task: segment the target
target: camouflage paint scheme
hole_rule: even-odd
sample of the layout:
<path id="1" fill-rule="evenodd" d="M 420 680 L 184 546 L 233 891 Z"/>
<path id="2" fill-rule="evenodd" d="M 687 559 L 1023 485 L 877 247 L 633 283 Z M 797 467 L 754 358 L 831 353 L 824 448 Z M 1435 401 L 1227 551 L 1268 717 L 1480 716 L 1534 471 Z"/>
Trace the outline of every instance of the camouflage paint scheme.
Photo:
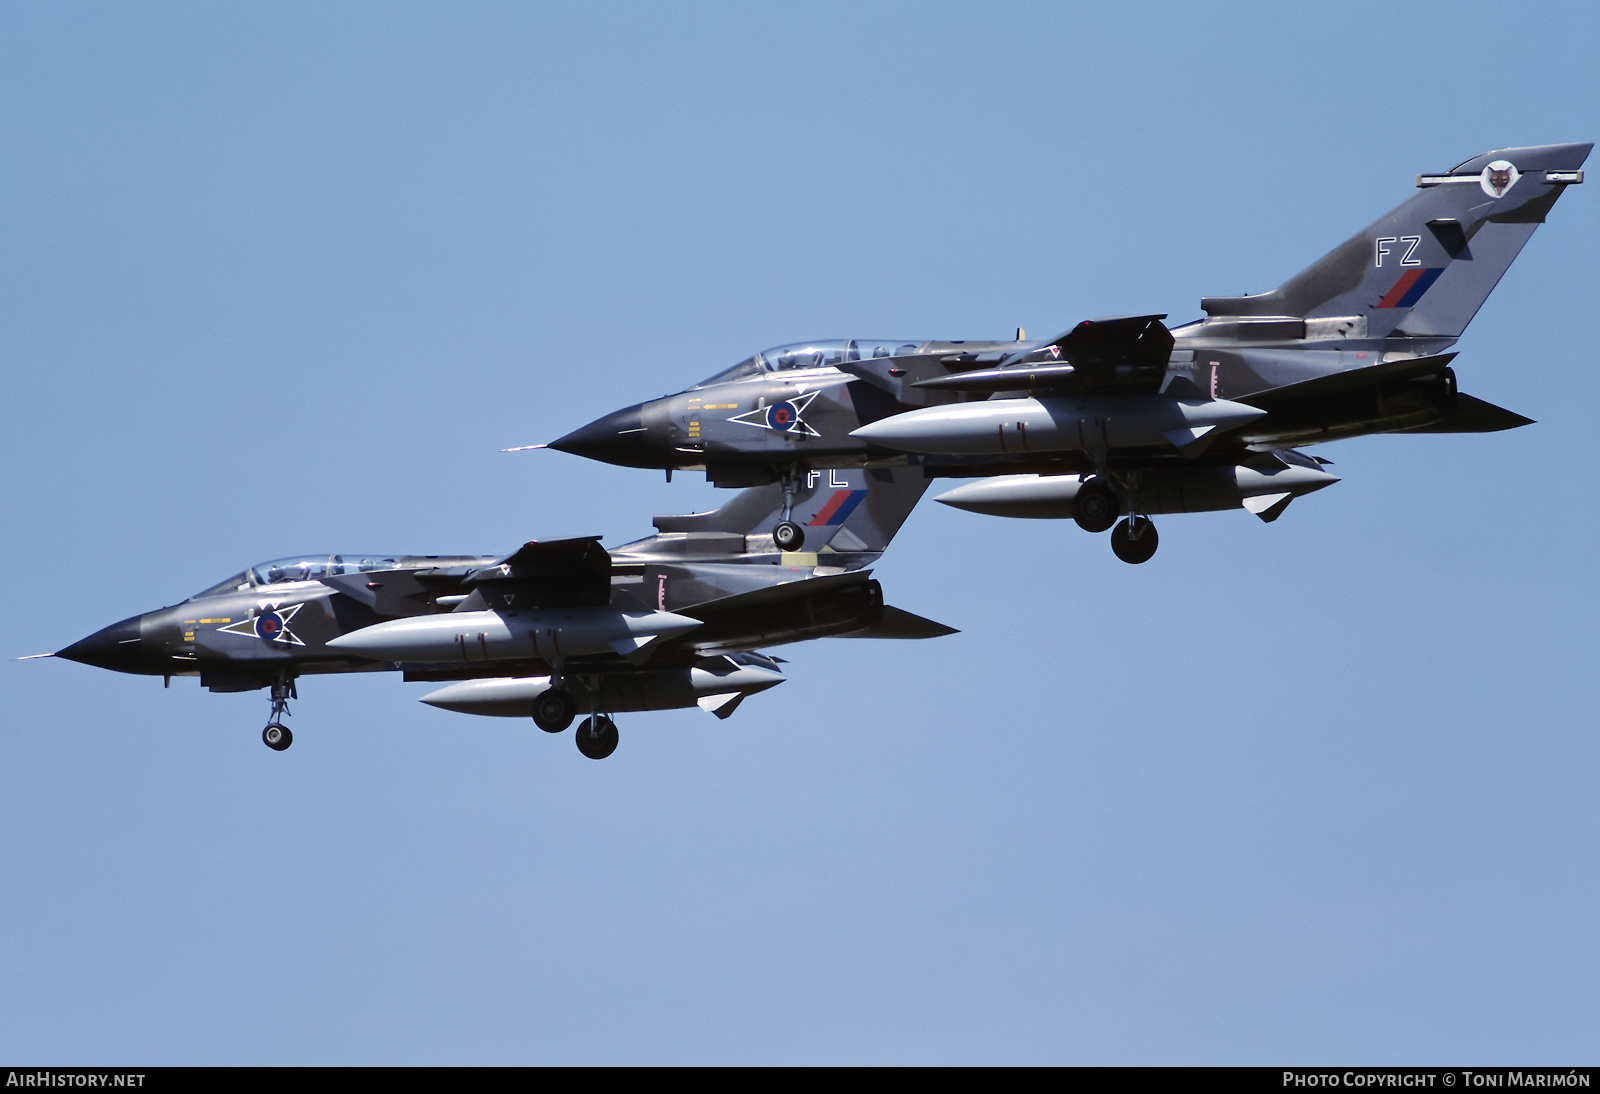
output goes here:
<path id="1" fill-rule="evenodd" d="M 924 638 L 954 631 L 883 604 L 881 588 L 869 571 L 927 488 L 925 478 L 901 471 L 855 469 L 814 475 L 795 511 L 812 533 L 811 551 L 783 553 L 761 531 L 784 503 L 778 487 L 753 487 L 711 513 L 655 518 L 656 534 L 606 552 L 596 536 L 533 542 L 504 557 L 312 555 L 254 566 L 180 603 L 118 622 L 53 655 L 130 674 L 194 677 L 213 692 L 272 688 L 276 720 L 301 675 L 400 670 L 406 680 L 449 681 L 492 679 L 536 681 L 529 697 L 556 684 L 570 688 L 577 710 L 597 713 L 699 705 L 725 718 L 745 696 L 783 681 L 775 660 L 753 650 L 820 637 Z M 373 660 L 328 646 L 334 640 L 389 621 L 451 614 L 555 611 L 588 605 L 623 611 L 669 610 L 699 622 L 692 630 L 658 640 L 627 657 L 611 652 L 553 662 L 530 651 L 525 657 L 485 661 L 464 641 L 460 656 L 426 664 Z M 530 713 L 527 703 L 510 711 L 503 700 L 479 708 L 442 701 L 433 705 L 485 714 Z M 714 679 L 737 677 L 739 686 L 718 691 Z"/>
<path id="2" fill-rule="evenodd" d="M 1187 510 L 1185 503 L 1141 509 L 1138 494 L 1173 496 L 1196 467 L 1251 467 L 1256 475 L 1323 462 L 1291 451 L 1314 443 L 1382 432 L 1490 432 L 1531 424 L 1522 416 L 1457 391 L 1450 349 L 1565 188 L 1579 182 L 1591 143 L 1503 149 L 1478 155 L 1439 175 L 1420 175 L 1414 195 L 1277 289 L 1256 296 L 1203 298 L 1204 318 L 1169 330 L 1160 314 L 1087 321 L 1049 342 L 927 341 L 902 343 L 841 340 L 787 346 L 755 356 L 687 391 L 613 412 L 547 446 L 626 467 L 701 470 L 719 486 L 778 481 L 819 468 L 911 466 L 930 476 L 1039 475 L 1037 490 L 1017 482 L 976 502 L 970 492 L 951 504 L 1012 516 L 1071 516 L 1075 493 L 1092 478 L 1110 491 L 1121 514 Z M 1109 422 L 1155 421 L 1181 404 L 1192 415 L 1225 403 L 1238 409 L 1231 423 L 1129 446 L 1095 443 Z M 962 409 L 961 403 L 1036 399 L 1041 420 L 1079 438 L 1042 445 L 1017 423 L 996 429 L 997 407 Z M 1272 520 L 1291 498 L 1337 481 L 1329 476 L 1254 505 L 1245 491 L 1195 502 L 1201 508 L 1245 506 Z M 1043 480 L 1073 475 L 1072 487 Z"/>

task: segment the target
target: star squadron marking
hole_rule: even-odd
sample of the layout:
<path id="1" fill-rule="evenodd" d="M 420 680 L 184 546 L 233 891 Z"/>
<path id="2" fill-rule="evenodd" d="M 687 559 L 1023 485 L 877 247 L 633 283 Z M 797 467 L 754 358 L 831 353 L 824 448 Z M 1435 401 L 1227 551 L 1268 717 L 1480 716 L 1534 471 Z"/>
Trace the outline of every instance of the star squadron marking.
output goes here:
<path id="1" fill-rule="evenodd" d="M 292 630 L 288 624 L 304 605 L 295 604 L 287 608 L 280 609 L 275 605 L 265 608 L 255 617 L 242 620 L 229 626 L 219 628 L 219 633 L 232 633 L 256 637 L 271 643 L 300 646 L 306 645 Z"/>
<path id="2" fill-rule="evenodd" d="M 821 436 L 803 420 L 803 413 L 820 392 L 814 391 L 791 400 L 784 400 L 726 419 L 729 421 L 784 433 L 815 437 Z"/>

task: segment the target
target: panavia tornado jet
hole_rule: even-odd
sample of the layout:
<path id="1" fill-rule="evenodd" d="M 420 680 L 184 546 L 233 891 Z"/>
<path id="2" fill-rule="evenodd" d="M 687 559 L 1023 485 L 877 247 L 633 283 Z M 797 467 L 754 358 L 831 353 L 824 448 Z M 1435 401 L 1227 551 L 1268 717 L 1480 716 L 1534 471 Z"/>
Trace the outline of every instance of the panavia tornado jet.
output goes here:
<path id="1" fill-rule="evenodd" d="M 1270 522 L 1295 498 L 1338 481 L 1303 446 L 1371 433 L 1492 432 L 1530 424 L 1530 419 L 1457 391 L 1451 347 L 1563 191 L 1579 182 L 1591 144 L 1561 144 L 1490 151 L 1442 173 L 1417 176 L 1415 194 L 1283 285 L 1259 296 L 1203 298 L 1204 318 L 1170 329 L 1161 314 L 1086 320 L 1050 341 L 982 342 L 843 339 L 792 344 L 758 354 L 676 395 L 619 410 L 545 446 L 624 466 L 701 470 L 719 486 L 779 482 L 789 500 L 806 474 L 825 468 L 909 466 L 930 476 L 994 478 L 962 486 L 937 500 L 978 512 L 1021 517 L 1072 517 L 1088 532 L 1107 531 L 1117 556 L 1134 564 L 1151 558 L 1158 542 L 1150 514 L 1243 508 Z M 793 550 L 807 537 L 786 503 L 773 538 Z"/>
<path id="2" fill-rule="evenodd" d="M 602 759 L 617 747 L 613 713 L 697 706 L 726 719 L 746 697 L 784 682 L 778 660 L 756 650 L 821 637 L 924 638 L 953 633 L 952 629 L 886 605 L 869 570 L 927 488 L 923 475 L 902 470 L 833 470 L 809 476 L 793 504 L 794 516 L 805 521 L 815 549 L 805 553 L 780 551 L 766 532 L 785 499 L 776 485 L 749 489 L 712 513 L 654 518 L 657 534 L 608 551 L 593 537 L 533 541 L 502 557 L 320 554 L 255 565 L 177 604 L 113 624 L 51 656 L 134 674 L 195 677 L 213 692 L 270 689 L 271 715 L 262 738 L 274 750 L 289 748 L 293 736 L 282 723 L 299 675 L 395 669 L 409 681 L 451 682 L 421 700 L 442 710 L 528 718 L 546 732 L 562 732 L 583 712 L 576 739 L 583 755 Z"/>

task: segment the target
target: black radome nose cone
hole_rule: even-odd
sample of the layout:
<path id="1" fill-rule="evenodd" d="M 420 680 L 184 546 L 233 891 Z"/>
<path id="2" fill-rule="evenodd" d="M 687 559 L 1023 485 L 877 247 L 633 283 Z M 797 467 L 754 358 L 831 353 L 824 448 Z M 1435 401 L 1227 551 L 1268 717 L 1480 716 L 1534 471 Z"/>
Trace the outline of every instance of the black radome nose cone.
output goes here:
<path id="1" fill-rule="evenodd" d="M 609 414 L 548 444 L 549 448 L 598 461 L 622 466 L 652 468 L 666 466 L 662 461 L 665 455 L 658 439 L 653 439 L 644 422 L 643 403 Z"/>
<path id="2" fill-rule="evenodd" d="M 132 672 L 138 671 L 146 659 L 143 654 L 140 630 L 141 616 L 135 616 L 107 627 L 57 652 L 55 656 L 93 666 L 117 671 Z"/>

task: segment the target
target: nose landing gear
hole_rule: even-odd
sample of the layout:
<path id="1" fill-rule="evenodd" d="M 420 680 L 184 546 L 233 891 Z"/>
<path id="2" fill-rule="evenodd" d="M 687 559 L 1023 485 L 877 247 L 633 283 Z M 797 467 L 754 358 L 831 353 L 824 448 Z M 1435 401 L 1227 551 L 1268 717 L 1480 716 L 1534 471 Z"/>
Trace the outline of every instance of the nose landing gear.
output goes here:
<path id="1" fill-rule="evenodd" d="M 791 521 L 786 520 L 779 523 L 775 528 L 773 534 L 775 544 L 783 551 L 789 552 L 798 551 L 804 544 L 804 531 L 799 525 Z"/>
<path id="2" fill-rule="evenodd" d="M 271 711 L 269 723 L 264 729 L 262 735 L 263 742 L 270 748 L 276 751 L 283 751 L 290 747 L 293 739 L 292 734 L 286 726 L 282 725 L 280 719 L 288 716 L 288 700 L 297 697 L 294 679 L 288 676 L 283 676 L 271 684 Z"/>
<path id="3" fill-rule="evenodd" d="M 804 543 L 805 537 L 803 529 L 791 519 L 795 498 L 800 486 L 801 470 L 797 468 L 790 468 L 781 478 L 784 500 L 781 518 L 773 532 L 774 541 L 780 551 L 791 552 L 800 550 Z"/>

